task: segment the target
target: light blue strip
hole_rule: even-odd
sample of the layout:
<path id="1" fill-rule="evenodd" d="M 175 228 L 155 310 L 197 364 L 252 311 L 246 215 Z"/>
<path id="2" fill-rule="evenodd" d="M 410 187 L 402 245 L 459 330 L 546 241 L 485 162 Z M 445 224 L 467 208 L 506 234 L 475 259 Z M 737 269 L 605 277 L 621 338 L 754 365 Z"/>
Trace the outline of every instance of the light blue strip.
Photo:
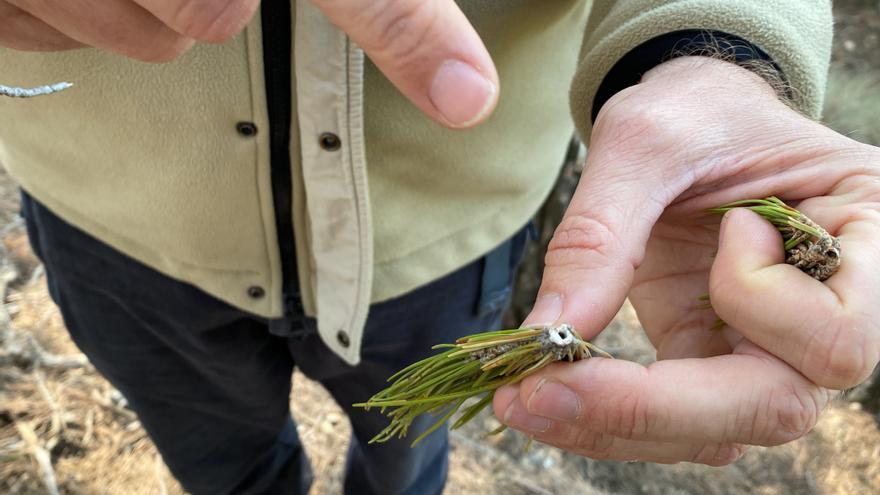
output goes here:
<path id="1" fill-rule="evenodd" d="M 0 85 L 0 95 L 23 98 L 33 97 L 58 92 L 70 88 L 74 84 L 66 82 L 62 82 L 54 84 L 41 86 L 34 88 L 23 88 Z"/>

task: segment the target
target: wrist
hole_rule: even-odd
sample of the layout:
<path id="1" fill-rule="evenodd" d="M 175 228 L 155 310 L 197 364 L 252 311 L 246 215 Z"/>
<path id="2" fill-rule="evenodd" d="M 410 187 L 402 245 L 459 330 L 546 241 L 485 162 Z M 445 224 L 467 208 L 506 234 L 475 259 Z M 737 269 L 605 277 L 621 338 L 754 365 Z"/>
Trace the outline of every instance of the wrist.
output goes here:
<path id="1" fill-rule="evenodd" d="M 853 149 L 852 143 L 841 143 L 845 138 L 795 111 L 779 99 L 772 87 L 759 76 L 733 63 L 706 57 L 679 57 L 659 65 L 644 75 L 640 82 L 615 94 L 602 108 L 594 126 L 589 147 L 593 162 L 625 162 L 640 173 L 659 167 L 664 170 L 662 181 L 673 189 L 684 187 L 697 175 L 745 168 L 769 160 L 783 167 L 786 161 L 805 161 L 841 149 Z"/>
<path id="2" fill-rule="evenodd" d="M 760 75 L 774 87 L 779 89 L 780 96 L 786 99 L 790 98 L 789 91 L 781 70 L 771 57 L 759 47 L 738 36 L 719 31 L 691 29 L 670 32 L 651 39 L 639 45 L 620 58 L 604 77 L 595 95 L 591 113 L 594 122 L 600 108 L 611 96 L 628 87 L 638 84 L 642 76 L 651 69 L 674 58 L 692 56 L 708 57 L 729 62 L 748 69 Z"/>
<path id="3" fill-rule="evenodd" d="M 644 74 L 639 83 L 619 91 L 604 104 L 595 121 L 593 139 L 602 134 L 605 127 L 618 128 L 622 126 L 633 128 L 650 127 L 654 131 L 675 132 L 681 137 L 709 130 L 723 128 L 740 134 L 756 120 L 777 120 L 787 118 L 806 119 L 779 100 L 772 87 L 757 75 L 732 63 L 698 55 L 675 58 L 656 66 Z"/>
<path id="4" fill-rule="evenodd" d="M 754 73 L 733 63 L 708 57 L 696 56 L 686 56 L 672 59 L 653 68 L 644 74 L 639 83 L 618 92 L 607 101 L 597 116 L 594 128 L 594 135 L 603 125 L 603 121 L 612 121 L 614 125 L 619 125 L 621 119 L 628 120 L 648 117 L 667 127 L 697 131 L 699 127 L 724 127 L 741 131 L 752 122 L 763 120 L 775 121 L 793 119 L 789 124 L 794 128 L 801 127 L 804 120 L 808 120 L 777 97 L 777 93 L 766 81 Z"/>
<path id="5" fill-rule="evenodd" d="M 643 75 L 640 84 L 650 83 L 667 85 L 671 88 L 678 88 L 683 91 L 690 89 L 699 90 L 700 88 L 721 90 L 728 94 L 732 93 L 742 95 L 749 94 L 771 96 L 778 99 L 779 93 L 776 87 L 760 74 L 741 65 L 729 61 L 711 57 L 701 56 L 685 56 L 673 59 L 658 65 L 647 72 Z"/>

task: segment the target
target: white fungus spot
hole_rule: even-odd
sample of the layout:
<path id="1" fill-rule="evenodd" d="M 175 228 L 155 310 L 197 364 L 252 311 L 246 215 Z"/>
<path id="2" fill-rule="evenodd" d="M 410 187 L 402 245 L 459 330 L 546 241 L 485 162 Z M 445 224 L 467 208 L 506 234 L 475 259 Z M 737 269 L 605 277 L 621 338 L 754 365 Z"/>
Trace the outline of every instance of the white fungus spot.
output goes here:
<path id="1" fill-rule="evenodd" d="M 574 336 L 571 330 L 571 326 L 567 324 L 563 324 L 558 327 L 550 329 L 549 334 L 549 338 L 552 343 L 558 346 L 563 347 L 573 343 L 574 341 Z"/>

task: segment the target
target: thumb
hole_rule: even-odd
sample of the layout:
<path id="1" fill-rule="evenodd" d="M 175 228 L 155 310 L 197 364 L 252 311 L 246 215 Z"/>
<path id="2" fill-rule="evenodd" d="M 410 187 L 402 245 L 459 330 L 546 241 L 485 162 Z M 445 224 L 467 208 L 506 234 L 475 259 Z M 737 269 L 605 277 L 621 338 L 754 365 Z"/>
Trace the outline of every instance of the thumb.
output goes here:
<path id="1" fill-rule="evenodd" d="M 460 9 L 453 0 L 311 0 L 327 17 L 359 45 L 385 75 L 409 100 L 430 117 L 448 127 L 465 128 L 474 126 L 487 118 L 498 101 L 498 77 L 492 61 L 483 43 Z"/>
<path id="2" fill-rule="evenodd" d="M 626 166 L 604 167 L 590 157 L 584 174 L 564 216 L 548 245 L 542 282 L 534 307 L 523 325 L 539 325 L 567 323 L 573 325 L 583 339 L 591 339 L 609 323 L 621 306 L 632 284 L 635 270 L 644 258 L 645 248 L 652 228 L 667 204 L 674 198 L 668 189 L 655 187 L 658 181 L 649 168 L 627 170 Z"/>

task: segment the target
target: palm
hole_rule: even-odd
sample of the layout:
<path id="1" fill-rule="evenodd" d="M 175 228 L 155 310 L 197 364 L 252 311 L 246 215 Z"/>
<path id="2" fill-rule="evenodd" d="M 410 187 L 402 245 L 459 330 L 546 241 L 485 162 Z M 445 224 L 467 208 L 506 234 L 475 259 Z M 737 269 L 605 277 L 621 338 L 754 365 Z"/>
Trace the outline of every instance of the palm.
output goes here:
<path id="1" fill-rule="evenodd" d="M 661 218 L 654 228 L 649 239 L 644 260 L 636 272 L 634 282 L 629 296 L 649 337 L 657 349 L 659 358 L 702 357 L 731 352 L 721 332 L 710 330 L 717 317 L 711 310 L 705 308 L 698 298 L 708 292 L 709 273 L 718 241 L 718 224 L 700 212 L 686 218 Z"/>

